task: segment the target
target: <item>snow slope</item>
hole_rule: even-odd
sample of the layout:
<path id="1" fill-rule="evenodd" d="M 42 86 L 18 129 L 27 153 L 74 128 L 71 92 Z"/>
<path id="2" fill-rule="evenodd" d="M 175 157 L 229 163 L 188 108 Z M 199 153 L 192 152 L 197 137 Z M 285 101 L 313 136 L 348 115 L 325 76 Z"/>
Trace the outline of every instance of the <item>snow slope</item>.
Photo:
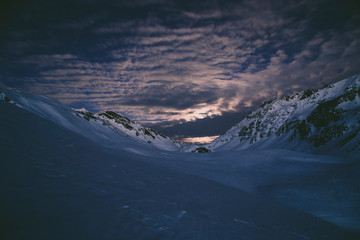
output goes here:
<path id="1" fill-rule="evenodd" d="M 307 212 L 343 227 L 360 233 L 360 160 L 309 154 L 281 149 L 247 149 L 249 150 L 222 152 L 214 152 L 207 154 L 181 153 L 163 153 L 157 158 L 142 158 L 143 160 L 190 174 L 215 181 L 259 196 L 266 197 Z"/>
<path id="2" fill-rule="evenodd" d="M 206 147 L 214 151 L 220 151 L 239 150 L 251 148 L 282 148 L 308 152 L 334 154 L 360 159 L 360 75 L 356 75 L 318 90 L 308 90 L 279 99 L 265 102 L 260 108 L 248 114 L 244 119 L 229 130 L 223 135 L 204 147 Z"/>
<path id="3" fill-rule="evenodd" d="M 6 101 L 56 123 L 66 128 L 82 135 L 105 146 L 115 148 L 121 147 L 123 142 L 129 138 L 133 140 L 135 147 L 138 143 L 147 145 L 151 148 L 155 147 L 163 150 L 174 151 L 179 149 L 182 145 L 176 142 L 172 139 L 150 128 L 146 128 L 138 124 L 119 114 L 109 111 L 105 113 L 95 114 L 90 112 L 85 109 L 77 110 L 71 109 L 60 103 L 56 100 L 43 96 L 36 96 L 16 91 L 0 85 L 0 100 Z"/>
<path id="4" fill-rule="evenodd" d="M 169 152 L 146 148 L 144 144 L 137 144 L 138 152 L 147 152 L 150 156 L 129 152 L 120 148 L 110 149 L 60 125 L 6 102 L 0 101 L 0 143 L 1 163 L 0 174 L 1 214 L 0 235 L 2 239 L 167 239 L 314 239 L 356 239 L 356 236 L 335 225 L 303 212 L 272 201 L 265 197 L 254 195 L 230 186 L 201 177 L 187 174 L 175 169 L 184 162 L 175 159 L 186 160 L 194 164 L 198 159 L 205 170 L 208 161 L 218 166 L 223 171 L 230 171 L 229 167 L 222 168 L 221 153 L 205 155 Z M 161 167 L 159 161 L 170 163 L 175 158 L 171 166 Z M 253 164 L 254 157 L 249 161 L 237 161 L 244 165 Z M 134 146 L 131 140 L 127 139 L 123 144 L 128 146 Z M 258 167 L 251 169 L 255 174 Z M 234 159 L 236 152 L 231 154 Z M 270 160 L 269 167 L 274 162 Z"/>

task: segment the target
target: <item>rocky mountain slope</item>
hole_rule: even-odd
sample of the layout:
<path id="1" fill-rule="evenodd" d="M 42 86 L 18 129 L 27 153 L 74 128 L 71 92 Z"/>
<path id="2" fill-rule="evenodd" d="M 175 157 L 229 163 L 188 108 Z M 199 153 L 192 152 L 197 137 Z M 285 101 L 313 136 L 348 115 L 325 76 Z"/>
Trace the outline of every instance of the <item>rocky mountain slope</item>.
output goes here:
<path id="1" fill-rule="evenodd" d="M 213 151 L 219 151 L 238 150 L 252 148 L 284 148 L 303 151 L 312 152 L 339 153 L 351 156 L 358 156 L 360 151 L 360 74 L 320 89 L 307 90 L 279 99 L 264 102 L 260 108 L 248 114 L 244 119 L 229 130 L 225 134 L 205 146 Z"/>
<path id="2" fill-rule="evenodd" d="M 150 147 L 155 147 L 163 150 L 174 151 L 178 150 L 183 145 L 153 129 L 145 127 L 117 113 L 110 111 L 98 114 L 90 112 L 83 108 L 79 110 L 71 109 L 60 103 L 56 100 L 43 96 L 36 96 L 20 92 L 14 89 L 10 89 L 0 85 L 0 100 L 6 101 L 56 123 L 64 127 L 87 137 L 96 142 L 111 148 L 117 148 L 123 145 L 122 142 L 127 140 L 134 141 L 135 147 L 131 149 L 136 149 L 136 143 L 144 144 Z"/>

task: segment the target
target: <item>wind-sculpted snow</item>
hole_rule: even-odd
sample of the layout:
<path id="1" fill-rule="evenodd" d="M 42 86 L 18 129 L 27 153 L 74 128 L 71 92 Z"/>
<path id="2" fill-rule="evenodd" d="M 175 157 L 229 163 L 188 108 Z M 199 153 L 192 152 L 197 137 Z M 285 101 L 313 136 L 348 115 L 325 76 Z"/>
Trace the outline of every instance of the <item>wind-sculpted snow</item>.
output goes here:
<path id="1" fill-rule="evenodd" d="M 205 147 L 217 151 L 238 150 L 250 148 L 264 148 L 271 147 L 293 149 L 311 152 L 325 152 L 329 154 L 336 154 L 348 156 L 355 158 L 360 157 L 360 74 L 331 85 L 326 86 L 322 89 L 308 90 L 298 93 L 276 100 L 267 101 L 257 110 L 248 114 L 242 121 L 233 127 L 223 135 Z"/>
<path id="2" fill-rule="evenodd" d="M 196 164 L 197 160 L 204 166 L 197 168 L 198 172 L 215 165 L 222 171 L 231 173 L 232 169 L 224 166 L 219 153 L 205 155 L 150 150 L 141 145 L 136 146 L 139 152 L 148 152 L 148 156 L 130 152 L 105 148 L 83 136 L 6 102 L 0 102 L 0 117 L 0 149 L 1 155 L 0 182 L 1 204 L 1 235 L 3 239 L 192 239 L 345 239 L 356 239 L 356 236 L 337 226 L 301 211 L 276 203 L 265 197 L 248 193 L 237 188 L 199 176 L 187 174 L 176 168 L 184 162 Z M 241 165 L 253 165 L 252 172 L 257 173 L 257 162 L 251 160 L 261 159 L 260 154 L 256 159 L 248 153 L 249 161 L 239 158 Z M 262 169 L 272 166 L 275 161 L 270 161 Z M 265 177 L 276 182 L 282 180 L 269 176 Z M 159 166 L 162 161 L 171 165 L 166 167 Z M 133 146 L 130 141 L 124 142 L 127 147 Z M 290 168 L 288 174 L 295 170 Z"/>

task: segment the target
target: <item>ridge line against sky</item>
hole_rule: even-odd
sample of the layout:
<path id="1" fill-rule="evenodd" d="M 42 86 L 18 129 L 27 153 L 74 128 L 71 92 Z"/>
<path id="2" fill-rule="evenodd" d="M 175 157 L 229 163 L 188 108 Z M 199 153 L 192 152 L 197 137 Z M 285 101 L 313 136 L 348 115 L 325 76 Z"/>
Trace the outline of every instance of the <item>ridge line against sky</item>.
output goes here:
<path id="1" fill-rule="evenodd" d="M 121 113 L 148 126 L 153 127 L 174 138 L 215 136 L 223 133 L 242 118 L 248 112 L 255 109 L 265 100 L 276 98 L 309 88 L 318 88 L 356 74 L 360 72 L 360 7 L 357 1 L 314 0 L 290 1 L 260 0 L 230 1 L 163 1 L 159 0 L 111 1 L 80 0 L 46 1 L 42 0 L 24 1 L 6 1 L 1 2 L 0 41 L 0 82 L 27 92 L 53 97 L 74 108 L 84 107 L 95 112 L 111 110 Z"/>

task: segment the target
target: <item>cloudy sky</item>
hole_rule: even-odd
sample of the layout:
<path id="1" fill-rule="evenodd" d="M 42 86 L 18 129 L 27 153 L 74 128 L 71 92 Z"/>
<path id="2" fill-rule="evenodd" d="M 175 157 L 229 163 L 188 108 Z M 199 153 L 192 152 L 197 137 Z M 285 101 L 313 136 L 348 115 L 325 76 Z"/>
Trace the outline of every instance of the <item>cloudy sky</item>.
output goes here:
<path id="1" fill-rule="evenodd" d="M 360 72 L 360 4 L 351 0 L 248 0 L 240 1 L 150 0 L 113 1 L 107 0 L 30 0 L 26 1 L 4 0 L 0 4 L 0 82 L 26 92 L 53 97 L 73 108 L 84 107 L 93 112 L 113 110 L 177 138 L 215 136 L 221 134 L 240 120 L 248 112 L 255 109 L 265 100 L 276 98 L 305 89 L 321 87 L 325 84 L 332 83 Z"/>

